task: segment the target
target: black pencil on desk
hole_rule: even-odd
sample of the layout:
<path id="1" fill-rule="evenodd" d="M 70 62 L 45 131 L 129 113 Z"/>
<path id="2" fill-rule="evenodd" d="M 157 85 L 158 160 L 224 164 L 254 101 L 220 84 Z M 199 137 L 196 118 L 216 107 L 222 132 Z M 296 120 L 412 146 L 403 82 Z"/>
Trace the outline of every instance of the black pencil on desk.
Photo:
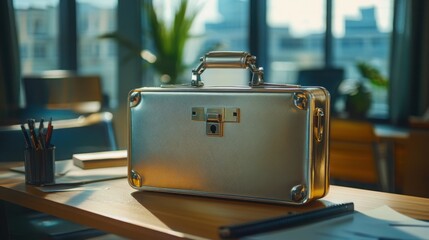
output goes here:
<path id="1" fill-rule="evenodd" d="M 29 139 L 28 133 L 26 129 L 24 124 L 21 124 L 21 129 L 23 133 L 25 142 L 26 148 L 30 148 L 32 147 L 30 137 Z"/>
<path id="2" fill-rule="evenodd" d="M 44 120 L 42 117 L 39 124 L 38 134 L 40 134 L 38 135 L 43 134 L 44 130 Z"/>
<path id="3" fill-rule="evenodd" d="M 35 124 L 35 120 L 33 119 L 28 119 L 28 125 L 30 133 L 31 143 L 33 149 L 37 149 L 38 147 L 37 142 L 37 138 L 35 134 L 34 126 Z"/>
<path id="4" fill-rule="evenodd" d="M 223 238 L 237 238 L 249 235 L 267 232 L 275 230 L 298 226 L 312 223 L 336 217 L 354 212 L 354 203 L 344 203 L 330 206 L 312 211 L 284 216 L 280 217 L 257 221 L 242 224 L 227 226 L 221 226 L 219 229 L 219 235 Z"/>
<path id="5" fill-rule="evenodd" d="M 41 149 L 44 149 L 45 147 L 44 129 L 44 120 L 42 117 L 39 124 L 38 135 L 38 143 Z"/>

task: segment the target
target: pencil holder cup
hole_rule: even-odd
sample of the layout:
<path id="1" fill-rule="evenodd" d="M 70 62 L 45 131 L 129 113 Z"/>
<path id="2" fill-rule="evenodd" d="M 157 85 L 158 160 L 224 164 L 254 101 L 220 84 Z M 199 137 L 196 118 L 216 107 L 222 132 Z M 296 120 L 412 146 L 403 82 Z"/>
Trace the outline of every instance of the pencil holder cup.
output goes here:
<path id="1" fill-rule="evenodd" d="M 25 151 L 25 180 L 27 184 L 39 186 L 55 183 L 55 146 L 51 146 L 48 148 L 43 149 L 39 149 L 27 148 Z"/>

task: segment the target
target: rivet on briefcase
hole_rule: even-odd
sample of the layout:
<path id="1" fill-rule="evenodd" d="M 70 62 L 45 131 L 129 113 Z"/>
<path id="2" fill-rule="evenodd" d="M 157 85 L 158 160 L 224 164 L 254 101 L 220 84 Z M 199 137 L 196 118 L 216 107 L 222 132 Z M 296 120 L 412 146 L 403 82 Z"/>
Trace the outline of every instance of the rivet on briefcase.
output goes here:
<path id="1" fill-rule="evenodd" d="M 326 195 L 329 187 L 329 124 L 330 100 L 329 94 L 323 87 L 306 87 L 295 85 L 283 85 L 264 83 L 262 69 L 255 66 L 256 58 L 245 52 L 209 52 L 202 58 L 198 67 L 192 71 L 191 86 L 141 88 L 132 90 L 129 95 L 128 127 L 129 131 L 128 154 L 128 181 L 134 189 L 266 202 L 296 204 L 303 204 Z M 253 74 L 249 86 L 237 87 L 205 87 L 200 77 L 206 68 L 249 68 Z"/>

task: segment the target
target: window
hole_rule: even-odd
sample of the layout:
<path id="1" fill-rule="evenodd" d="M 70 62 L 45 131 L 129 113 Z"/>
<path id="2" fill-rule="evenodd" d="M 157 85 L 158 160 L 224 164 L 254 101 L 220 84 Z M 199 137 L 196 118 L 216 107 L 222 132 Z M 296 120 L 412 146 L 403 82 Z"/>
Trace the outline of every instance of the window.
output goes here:
<path id="1" fill-rule="evenodd" d="M 249 0 L 208 0 L 206 1 L 200 1 L 202 7 L 193 25 L 191 32 L 195 37 L 190 39 L 187 45 L 187 51 L 188 55 L 185 57 L 192 67 L 195 67 L 200 57 L 205 53 L 212 50 L 235 51 L 248 51 L 248 26 Z M 224 85 L 247 84 L 248 78 L 248 70 L 226 69 L 207 69 L 202 76 L 206 85 Z M 190 76 L 191 69 L 188 70 Z"/>
<path id="2" fill-rule="evenodd" d="M 278 83 L 295 83 L 298 69 L 323 66 L 323 55 L 325 24 L 325 1 L 319 0 L 307 0 L 303 1 L 285 0 L 267 0 L 267 25 L 269 29 L 269 34 L 267 48 L 268 54 L 270 61 L 270 78 L 266 81 Z"/>
<path id="3" fill-rule="evenodd" d="M 25 59 L 28 58 L 29 54 L 28 55 L 28 50 L 27 46 L 23 45 L 21 45 L 20 48 L 20 55 L 21 59 Z"/>
<path id="4" fill-rule="evenodd" d="M 311 68 L 319 68 L 325 66 L 326 8 L 327 0 L 267 0 L 267 11 L 268 42 L 265 44 L 268 58 L 267 69 L 268 82 L 283 83 L 296 83 L 298 69 Z M 355 66 L 358 61 L 365 61 L 378 69 L 384 76 L 388 76 L 389 69 L 390 41 L 393 14 L 393 0 L 332 1 L 332 49 L 331 64 L 345 68 L 346 78 L 361 78 Z M 79 73 L 102 74 L 104 92 L 110 97 L 110 107 L 117 107 L 117 69 L 116 44 L 112 41 L 104 41 L 97 38 L 101 34 L 114 31 L 116 27 L 116 16 L 117 0 L 77 0 L 78 66 Z M 208 0 L 196 2 L 202 6 L 190 32 L 195 36 L 187 43 L 185 60 L 191 68 L 196 65 L 200 56 L 211 50 L 230 50 L 249 51 L 249 38 L 250 0 Z M 17 13 L 23 73 L 35 73 L 45 70 L 56 69 L 58 65 L 58 0 L 34 1 L 14 0 Z M 249 77 L 247 71 L 208 69 L 203 77 L 207 85 L 215 84 L 228 85 L 247 82 Z M 387 89 L 371 87 L 374 94 L 371 112 L 372 116 L 387 117 L 388 108 L 387 99 Z M 159 9 L 167 14 L 178 2 L 171 0 L 153 0 L 156 4 L 165 6 Z M 42 42 L 46 47 L 41 47 Z"/>
<path id="5" fill-rule="evenodd" d="M 327 65 L 324 60 L 326 25 L 326 0 L 287 1 L 283 0 L 268 0 L 267 5 L 267 24 L 269 28 L 269 43 L 267 49 L 270 60 L 270 77 L 269 81 L 279 83 L 295 83 L 297 79 L 297 73 L 299 69 L 308 68 L 319 68 Z M 389 72 L 390 36 L 393 19 L 393 0 L 338 1 L 332 0 L 332 32 L 333 36 L 332 43 L 333 59 L 330 59 L 334 66 L 345 68 L 345 79 L 362 79 L 356 67 L 357 62 L 364 61 L 379 70 L 386 78 Z M 377 87 L 368 85 L 372 92 L 373 98 L 373 103 L 369 113 L 370 117 L 387 118 L 388 113 L 387 94 L 387 88 Z"/>
<path id="6" fill-rule="evenodd" d="M 190 77 L 191 69 L 197 65 L 201 56 L 207 52 L 212 50 L 233 51 L 248 51 L 249 5 L 249 0 L 218 0 L 196 1 L 191 0 L 192 5 L 189 7 L 199 7 L 198 14 L 192 26 L 191 32 L 192 36 L 188 41 L 185 52 L 185 62 L 190 65 L 189 69 L 183 79 L 186 81 Z M 226 69 L 207 69 L 202 76 L 206 85 L 226 85 L 243 84 L 244 81 L 248 81 L 248 70 Z M 158 9 L 164 9 L 164 15 L 172 14 L 172 8 L 176 7 L 179 1 L 172 1 L 160 0 L 154 2 Z"/>
<path id="7" fill-rule="evenodd" d="M 367 0 L 365 1 L 333 1 L 333 27 L 334 45 L 333 49 L 334 53 L 334 61 L 335 65 L 344 67 L 346 71 L 346 78 L 351 79 L 361 79 L 362 77 L 356 68 L 356 64 L 361 61 L 368 63 L 380 71 L 382 75 L 387 77 L 389 72 L 390 40 L 393 18 L 393 0 Z M 371 89 L 373 101 L 369 114 L 371 117 L 382 118 L 387 118 L 388 112 L 388 88 L 377 87 L 369 84 L 367 86 Z"/>
<path id="8" fill-rule="evenodd" d="M 38 60 L 39 59 L 45 59 L 47 55 L 46 52 L 47 51 L 46 46 L 44 43 L 35 43 L 34 46 L 34 53 L 33 55 L 34 59 Z"/>
<path id="9" fill-rule="evenodd" d="M 117 77 L 116 50 L 116 45 L 109 41 L 98 40 L 98 36 L 104 33 L 114 31 L 116 27 L 116 0 L 101 1 L 93 0 L 82 1 L 77 1 L 77 11 L 78 53 L 79 58 L 78 71 L 81 74 L 92 74 L 101 75 L 103 83 L 103 91 L 110 100 L 110 106 L 115 106 L 116 102 L 116 81 Z M 23 75 L 38 73 L 48 70 L 53 70 L 58 69 L 59 65 L 59 31 L 58 18 L 59 14 L 58 10 L 59 0 L 34 1 L 20 0 L 15 0 L 14 4 L 16 11 L 19 41 L 21 53 L 21 65 Z"/>
<path id="10" fill-rule="evenodd" d="M 15 0 L 14 4 L 16 11 L 16 18 L 21 58 L 21 64 L 22 74 L 28 74 L 39 73 L 48 70 L 56 69 L 58 65 L 58 46 L 57 42 L 58 38 L 58 18 L 58 0 L 44 1 L 35 1 Z"/>
<path id="11" fill-rule="evenodd" d="M 117 66 L 116 47 L 115 42 L 99 39 L 98 36 L 116 30 L 116 14 L 117 0 L 105 0 L 101 1 L 93 0 L 77 0 L 77 22 L 78 44 L 78 68 L 80 73 L 85 74 L 89 74 L 100 75 L 102 80 L 103 93 L 108 97 L 109 107 L 116 107 L 118 103 L 117 96 Z"/>
<path id="12" fill-rule="evenodd" d="M 197 33 L 203 34 L 202 49 L 212 49 L 217 46 L 224 50 L 244 50 L 248 49 L 248 19 L 247 19 L 249 8 L 249 4 L 247 0 L 212 0 L 204 2 L 203 9 L 196 20 L 193 30 Z"/>
<path id="13" fill-rule="evenodd" d="M 47 19 L 42 16 L 41 16 L 38 18 L 34 19 L 33 31 L 32 34 L 39 35 L 43 35 L 47 33 L 47 26 L 45 22 L 46 20 Z"/>

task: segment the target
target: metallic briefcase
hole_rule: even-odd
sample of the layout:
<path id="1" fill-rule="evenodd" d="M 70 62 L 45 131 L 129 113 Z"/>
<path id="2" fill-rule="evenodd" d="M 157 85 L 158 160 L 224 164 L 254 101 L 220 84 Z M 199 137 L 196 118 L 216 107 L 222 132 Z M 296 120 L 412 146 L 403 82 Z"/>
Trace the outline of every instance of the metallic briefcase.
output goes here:
<path id="1" fill-rule="evenodd" d="M 263 69 L 255 66 L 256 58 L 245 52 L 210 52 L 201 58 L 201 63 L 192 72 L 192 80 L 189 86 L 142 88 L 132 90 L 129 95 L 128 126 L 129 132 L 128 155 L 128 182 L 135 189 L 255 201 L 292 204 L 303 204 L 326 195 L 329 187 L 329 115 L 330 109 L 329 94 L 323 87 L 308 87 L 263 83 Z M 205 87 L 200 77 L 206 68 L 249 68 L 253 74 L 248 86 L 238 87 Z"/>

